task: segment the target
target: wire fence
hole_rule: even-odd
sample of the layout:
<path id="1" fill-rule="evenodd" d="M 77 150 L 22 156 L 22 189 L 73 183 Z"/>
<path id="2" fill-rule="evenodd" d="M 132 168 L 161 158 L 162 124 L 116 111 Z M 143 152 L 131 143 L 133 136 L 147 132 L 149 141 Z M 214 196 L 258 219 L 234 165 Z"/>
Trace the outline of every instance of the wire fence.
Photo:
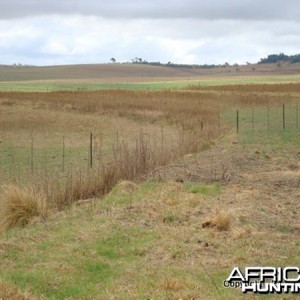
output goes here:
<path id="1" fill-rule="evenodd" d="M 170 161 L 175 157 L 189 151 L 188 149 L 193 146 L 191 132 L 183 129 L 178 132 L 178 135 L 172 134 L 162 125 L 156 133 L 140 130 L 140 132 L 136 137 L 133 135 L 130 140 L 126 140 L 117 132 L 115 137 L 105 138 L 101 135 L 89 132 L 84 139 L 85 142 L 78 145 L 71 145 L 75 137 L 64 135 L 59 138 L 51 139 L 47 142 L 43 136 L 31 134 L 20 143 L 15 139 L 10 141 L 9 137 L 0 143 L 0 184 L 11 183 L 25 183 L 34 178 L 46 176 L 57 176 L 57 178 L 64 178 L 71 172 L 75 170 L 85 172 L 90 169 L 95 170 L 111 163 L 123 151 L 128 151 L 125 149 L 135 149 L 140 146 L 141 138 L 143 142 L 143 147 L 148 147 L 145 151 L 151 158 L 161 162 Z M 203 139 L 206 132 L 202 127 Z M 154 158 L 155 154 L 159 157 Z"/>
<path id="2" fill-rule="evenodd" d="M 229 111 L 223 115 L 222 121 L 230 125 L 230 127 L 234 128 L 237 133 L 248 131 L 252 131 L 254 132 L 267 130 L 270 131 L 294 131 L 300 129 L 299 118 L 299 105 L 297 104 L 289 105 L 283 104 L 279 106 L 261 106 L 238 108 L 234 111 Z"/>
<path id="3" fill-rule="evenodd" d="M 101 144 L 98 137 L 90 133 L 86 138 L 85 145 L 72 145 L 73 137 L 65 135 L 61 136 L 60 143 L 52 140 L 45 144 L 45 139 L 33 134 L 29 137 L 27 137 L 20 143 L 16 140 L 5 139 L 0 142 L 0 183 L 20 182 L 24 182 L 34 174 L 42 176 L 46 173 L 58 174 L 62 176 L 74 168 L 91 168 L 100 163 L 102 153 Z M 106 153 L 106 157 L 109 157 L 109 153 Z"/>
<path id="4" fill-rule="evenodd" d="M 107 164 L 120 148 L 120 144 L 124 143 L 118 132 L 113 142 L 107 143 L 101 135 L 90 132 L 84 138 L 85 142 L 78 145 L 72 145 L 74 138 L 68 135 L 64 135 L 57 138 L 55 143 L 46 144 L 41 145 L 40 137 L 33 134 L 20 144 L 15 141 L 10 141 L 9 137 L 4 141 L 0 139 L 0 184 L 7 183 L 16 182 L 20 183 L 24 182 L 33 175 L 38 176 L 47 176 L 50 174 L 65 177 L 70 170 L 78 168 L 83 169 L 96 168 L 104 162 Z M 238 134 L 246 132 L 257 134 L 264 132 L 284 132 L 299 131 L 300 127 L 299 112 L 299 104 L 283 104 L 279 106 L 266 106 L 244 107 L 229 111 L 223 114 L 216 122 L 213 131 L 221 133 L 224 128 L 233 128 Z M 157 148 L 163 160 L 167 159 L 172 153 L 172 148 L 178 148 L 176 151 L 182 152 L 187 150 L 182 150 L 187 138 L 187 131 L 181 130 L 177 137 L 170 137 L 162 125 L 155 135 L 144 132 L 141 134 L 147 139 L 147 145 L 152 144 L 152 149 Z M 208 134 L 208 126 L 199 119 L 199 126 L 203 134 L 202 141 L 209 139 Z M 131 142 L 131 147 L 134 146 L 135 141 Z M 201 139 L 195 142 L 201 142 Z"/>

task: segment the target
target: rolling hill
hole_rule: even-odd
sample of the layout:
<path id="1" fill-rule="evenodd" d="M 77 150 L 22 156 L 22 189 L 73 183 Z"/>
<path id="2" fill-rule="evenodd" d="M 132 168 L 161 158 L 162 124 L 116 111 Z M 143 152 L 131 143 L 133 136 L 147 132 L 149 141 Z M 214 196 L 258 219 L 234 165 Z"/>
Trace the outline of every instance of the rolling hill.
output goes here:
<path id="1" fill-rule="evenodd" d="M 92 64 L 76 65 L 44 66 L 40 67 L 34 66 L 8 66 L 0 65 L 0 82 L 33 81 L 38 80 L 89 81 L 105 83 L 119 82 L 145 82 L 161 80 L 170 80 L 185 79 L 209 76 L 225 76 L 256 75 L 291 74 L 300 74 L 300 64 L 291 64 L 287 63 L 275 64 L 261 64 L 237 66 L 216 66 L 212 68 L 198 67 L 172 67 L 164 65 L 155 66 L 146 64 L 131 64 Z"/>

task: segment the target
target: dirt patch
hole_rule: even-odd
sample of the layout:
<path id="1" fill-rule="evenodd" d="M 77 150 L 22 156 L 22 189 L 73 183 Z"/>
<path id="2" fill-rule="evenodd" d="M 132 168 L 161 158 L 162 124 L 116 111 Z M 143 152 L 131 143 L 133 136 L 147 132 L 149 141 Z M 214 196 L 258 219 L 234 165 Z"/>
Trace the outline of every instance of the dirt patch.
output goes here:
<path id="1" fill-rule="evenodd" d="M 219 182 L 226 183 L 238 181 L 241 176 L 240 173 L 239 166 L 243 165 L 246 163 L 251 163 L 255 162 L 255 158 L 249 157 L 242 147 L 236 143 L 236 138 L 231 136 L 222 139 L 211 146 L 206 150 L 198 152 L 200 153 L 189 154 L 184 157 L 182 162 L 173 164 L 163 167 L 158 168 L 148 176 L 148 179 L 167 181 L 173 180 L 179 182 L 198 182 L 207 184 L 208 183 Z"/>

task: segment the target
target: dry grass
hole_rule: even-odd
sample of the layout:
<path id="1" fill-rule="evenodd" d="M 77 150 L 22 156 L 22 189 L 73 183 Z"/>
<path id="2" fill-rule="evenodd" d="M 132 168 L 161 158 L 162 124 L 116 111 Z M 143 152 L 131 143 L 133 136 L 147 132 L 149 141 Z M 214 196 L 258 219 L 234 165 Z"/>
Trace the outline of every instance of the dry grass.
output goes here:
<path id="1" fill-rule="evenodd" d="M 102 199 L 80 208 L 73 206 L 68 213 L 60 213 L 52 217 L 46 223 L 7 234 L 0 243 L 1 265 L 0 272 L 1 278 L 37 295 L 43 294 L 50 298 L 61 299 L 66 298 L 139 299 L 240 299 L 242 295 L 240 290 L 223 288 L 223 282 L 235 266 L 267 265 L 276 266 L 299 265 L 299 243 L 297 211 L 299 207 L 299 192 L 296 186 L 277 187 L 263 171 L 273 172 L 281 168 L 285 170 L 298 161 L 298 150 L 285 153 L 273 153 L 273 160 L 255 159 L 254 146 L 251 151 L 238 144 L 233 144 L 229 138 L 225 143 L 215 146 L 220 158 L 227 162 L 231 156 L 235 172 L 239 177 L 233 176 L 230 181 L 221 183 L 221 190 L 215 185 L 204 186 L 198 182 L 191 186 L 186 183 L 170 182 L 144 182 L 136 188 L 136 184 L 126 180 L 117 185 L 112 192 Z M 209 220 L 221 228 L 203 229 L 201 225 L 206 220 L 207 216 L 211 216 Z M 207 152 L 197 153 L 199 164 L 205 164 L 207 160 Z M 191 156 L 184 162 L 189 168 L 189 158 L 193 164 Z M 229 150 L 225 153 L 219 152 L 220 148 Z M 213 187 L 218 193 L 208 193 Z M 274 211 L 280 205 L 287 208 Z M 167 171 L 173 166 L 165 166 Z M 224 230 L 230 224 L 229 231 Z M 233 212 L 229 219 L 228 212 Z M 241 156 L 235 155 L 242 151 Z M 252 299 L 256 296 L 248 295 Z M 248 158 L 248 150 L 251 154 Z"/>
<path id="2" fill-rule="evenodd" d="M 217 229 L 219 231 L 228 231 L 231 229 L 232 225 L 233 216 L 232 215 L 230 212 L 221 211 L 217 211 L 213 217 L 207 221 L 202 224 L 203 229 L 204 228 L 208 227 Z"/>
<path id="3" fill-rule="evenodd" d="M 63 209 L 76 201 L 106 195 L 118 181 L 126 180 L 133 181 L 154 170 L 159 166 L 164 166 L 171 162 L 180 160 L 186 154 L 199 151 L 203 144 L 223 134 L 226 129 L 226 124 L 221 124 L 221 114 L 228 109 L 238 106 L 266 105 L 271 101 L 275 104 L 281 104 L 283 100 L 292 102 L 298 99 L 299 84 L 287 84 L 267 86 L 252 85 L 253 91 L 247 86 L 204 88 L 192 86 L 189 90 L 143 91 L 131 91 L 117 90 L 90 92 L 16 93 L 0 93 L 0 145 L 5 147 L 3 152 L 10 151 L 5 162 L 9 171 L 3 174 L 2 178 L 7 178 L 8 183 L 15 182 L 19 187 L 26 177 L 26 190 L 43 191 L 49 207 L 55 210 Z M 56 154 L 47 157 L 46 162 L 40 163 L 33 162 L 30 169 L 30 143 L 34 145 L 34 160 L 38 156 L 38 152 L 48 151 L 48 148 L 55 147 Z M 65 136 L 65 149 L 80 154 L 71 158 L 61 171 L 61 152 L 62 136 Z M 93 146 L 94 162 L 93 168 L 88 168 L 88 157 L 87 150 L 89 132 L 94 134 Z M 215 227 L 224 230 L 230 226 L 225 216 L 221 214 L 215 221 Z M 17 160 L 20 155 L 16 152 L 21 148 L 29 149 L 21 158 L 28 169 L 25 177 Z M 29 222 L 26 218 L 15 225 L 24 225 Z M 13 226 L 14 222 L 8 222 L 7 228 Z M 23 208 L 23 214 L 27 216 L 27 210 Z M 57 166 L 50 163 L 55 159 Z M 8 214 L 7 208 L 1 213 Z M 173 203 L 172 199 L 167 199 L 168 203 Z M 36 209 L 33 214 L 40 210 Z"/>
<path id="4" fill-rule="evenodd" d="M 82 147 L 88 144 L 87 139 L 83 140 L 82 135 L 88 136 L 87 132 L 95 131 L 93 142 L 94 168 L 87 168 L 88 162 L 76 160 L 71 166 L 65 165 L 63 174 L 60 170 L 54 170 L 50 167 L 39 165 L 34 161 L 31 165 L 30 181 L 26 183 L 30 189 L 43 191 L 51 209 L 60 210 L 79 200 L 101 197 L 109 192 L 115 184 L 123 180 L 135 180 L 158 166 L 162 166 L 179 159 L 185 154 L 196 151 L 203 140 L 212 139 L 220 134 L 220 128 L 215 124 L 219 116 L 218 105 L 207 105 L 207 100 L 199 101 L 198 96 L 189 92 L 144 92 L 122 91 L 102 91 L 104 92 L 54 93 L 37 94 L 33 93 L 1 93 L 0 102 L 5 103 L 0 108 L 7 113 L 7 117 L 1 118 L 2 137 L 0 140 L 9 145 L 16 140 L 16 147 L 23 147 L 29 144 L 34 144 L 33 155 L 37 156 L 39 150 L 63 141 L 60 134 L 65 135 L 68 129 L 70 135 L 75 136 L 70 140 L 65 139 L 71 147 Z M 20 177 L 17 173 L 18 165 L 14 162 L 17 155 L 13 153 L 11 159 L 12 180 L 18 183 Z M 32 159 L 29 149 L 24 160 Z M 12 221 L 7 227 L 14 226 Z M 6 105 L 11 102 L 11 106 Z"/>
<path id="5" fill-rule="evenodd" d="M 44 193 L 40 191 L 35 191 L 33 187 L 20 187 L 11 185 L 2 188 L 2 192 L 0 200 L 0 214 L 1 218 L 0 225 L 0 231 L 2 231 L 14 227 L 23 227 L 30 223 L 34 217 L 38 217 L 45 218 L 47 214 L 47 205 L 46 198 Z"/>
<path id="6" fill-rule="evenodd" d="M 0 281 L 0 299 L 3 300 L 9 299 L 18 300 L 41 300 L 45 299 L 44 297 L 40 296 L 34 296 L 30 293 L 22 293 L 19 289 L 8 283 L 3 281 Z"/>
<path id="7" fill-rule="evenodd" d="M 232 223 L 232 219 L 233 217 L 231 213 L 223 211 L 220 211 L 213 217 L 212 222 L 213 227 L 221 231 L 229 231 L 231 228 Z"/>
<path id="8" fill-rule="evenodd" d="M 121 183 L 120 181 L 116 187 L 118 189 L 125 192 L 130 193 L 136 192 L 139 188 L 138 185 L 133 182 L 129 181 L 121 181 Z"/>
<path id="9" fill-rule="evenodd" d="M 54 66 L 38 67 L 24 67 L 0 66 L 0 81 L 4 81 L 37 80 L 49 84 L 54 82 L 59 83 L 76 83 L 81 84 L 86 82 L 91 83 L 109 83 L 148 82 L 153 81 L 157 82 L 163 80 L 179 80 L 177 79 L 190 80 L 193 78 L 202 80 L 214 78 L 230 78 L 234 76 L 238 77 L 242 75 L 246 75 L 253 77 L 261 75 L 265 76 L 268 74 L 272 75 L 277 74 L 299 74 L 299 68 L 298 64 L 281 63 L 280 69 L 276 64 L 258 64 L 242 65 L 238 67 L 234 66 L 216 66 L 213 68 L 179 68 L 160 66 L 154 66 L 142 64 L 125 64 L 101 64 L 91 65 L 87 64 L 81 65 Z"/>

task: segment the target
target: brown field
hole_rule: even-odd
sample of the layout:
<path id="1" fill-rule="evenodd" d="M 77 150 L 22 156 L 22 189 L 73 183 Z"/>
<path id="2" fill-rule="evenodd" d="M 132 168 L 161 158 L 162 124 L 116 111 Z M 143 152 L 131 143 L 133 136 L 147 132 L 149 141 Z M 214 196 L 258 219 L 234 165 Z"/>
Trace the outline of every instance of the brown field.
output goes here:
<path id="1" fill-rule="evenodd" d="M 0 298 L 11 299 L 241 299 L 241 292 L 233 289 L 224 289 L 222 284 L 234 266 L 299 266 L 300 249 L 299 228 L 299 156 L 300 138 L 298 116 L 300 100 L 300 83 L 288 84 L 271 84 L 219 86 L 214 87 L 192 86 L 187 89 L 156 91 L 126 91 L 122 90 L 33 93 L 0 93 L 0 228 L 3 232 L 0 238 Z M 160 67 L 153 67 L 153 74 L 144 74 L 157 79 L 159 68 L 161 77 L 183 76 L 184 69 L 175 71 Z M 64 68 L 64 73 L 73 72 L 72 78 L 84 78 L 83 69 L 78 66 L 78 73 L 65 67 L 55 67 L 52 74 L 49 67 L 48 79 L 57 79 L 56 68 Z M 30 67 L 19 74 L 18 81 L 30 70 L 33 81 L 39 75 Z M 90 66 L 96 79 L 103 80 L 97 72 L 106 66 Z M 286 107 L 286 130 L 282 128 L 282 104 Z M 236 109 L 240 111 L 240 133 L 236 133 Z M 133 66 L 113 65 L 110 69 L 128 68 Z M 272 72 L 265 65 L 260 72 Z M 201 76 L 190 71 L 189 76 Z M 92 150 L 90 143 L 90 133 L 92 133 Z M 249 295 L 248 299 L 258 299 Z"/>
<path id="2" fill-rule="evenodd" d="M 300 70 L 299 64 L 292 64 L 282 63 L 280 67 L 276 64 L 258 64 L 222 67 L 217 66 L 209 69 L 201 68 L 174 68 L 163 66 L 157 66 L 133 64 L 112 64 L 80 65 L 58 66 L 32 67 L 22 67 L 0 66 L 0 82 L 46 80 L 48 81 L 71 82 L 115 83 L 144 82 L 167 80 L 181 80 L 194 79 L 206 77 L 210 78 L 218 76 L 224 77 L 241 76 L 278 75 L 286 75 L 299 74 Z"/>

